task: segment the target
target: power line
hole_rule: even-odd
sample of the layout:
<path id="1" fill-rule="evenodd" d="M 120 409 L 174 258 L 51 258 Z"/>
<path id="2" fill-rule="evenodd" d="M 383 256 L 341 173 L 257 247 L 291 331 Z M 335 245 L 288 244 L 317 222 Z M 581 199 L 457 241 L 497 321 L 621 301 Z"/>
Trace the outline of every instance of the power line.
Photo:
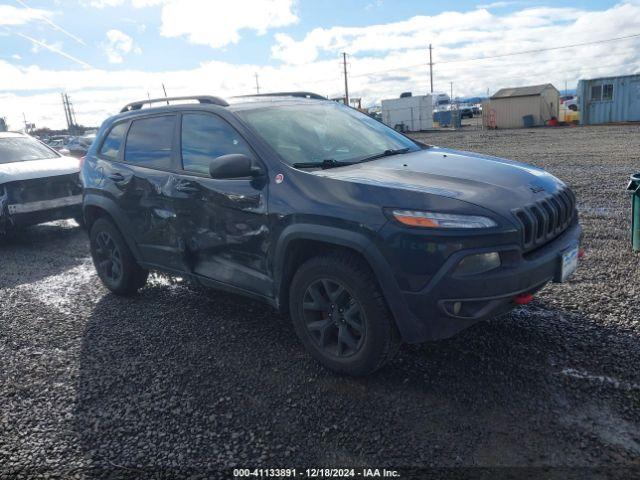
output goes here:
<path id="1" fill-rule="evenodd" d="M 438 62 L 441 64 L 456 63 L 499 58 L 532 53 L 536 53 L 578 47 L 611 42 L 633 38 L 640 37 L 640 33 L 631 35 L 600 40 L 553 47 L 539 49 L 535 49 L 496 55 L 469 59 L 450 60 L 448 61 Z"/>
<path id="2" fill-rule="evenodd" d="M 513 56 L 557 50 L 599 44 L 623 40 L 640 37 L 640 33 L 636 34 L 594 41 L 544 48 L 521 51 L 489 56 L 471 58 L 469 59 L 460 59 L 437 62 L 439 64 L 448 64 L 469 62 L 508 57 Z M 395 68 L 382 70 L 373 72 L 369 72 L 350 76 L 353 78 L 367 76 L 419 67 L 423 66 L 423 64 L 414 64 Z"/>

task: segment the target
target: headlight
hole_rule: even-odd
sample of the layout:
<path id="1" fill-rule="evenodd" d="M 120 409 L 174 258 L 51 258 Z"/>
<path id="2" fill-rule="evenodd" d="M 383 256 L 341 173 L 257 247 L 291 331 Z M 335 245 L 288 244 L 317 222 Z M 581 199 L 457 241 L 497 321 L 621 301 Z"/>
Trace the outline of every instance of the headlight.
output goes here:
<path id="1" fill-rule="evenodd" d="M 462 259 L 455 270 L 455 275 L 473 275 L 483 273 L 500 267 L 501 263 L 499 252 L 487 252 L 489 253 L 473 254 Z"/>
<path id="2" fill-rule="evenodd" d="M 431 228 L 475 229 L 480 228 L 488 228 L 497 226 L 496 222 L 488 217 L 469 215 L 448 214 L 424 211 L 396 210 L 392 210 L 392 214 L 396 220 L 403 224 L 414 227 Z"/>

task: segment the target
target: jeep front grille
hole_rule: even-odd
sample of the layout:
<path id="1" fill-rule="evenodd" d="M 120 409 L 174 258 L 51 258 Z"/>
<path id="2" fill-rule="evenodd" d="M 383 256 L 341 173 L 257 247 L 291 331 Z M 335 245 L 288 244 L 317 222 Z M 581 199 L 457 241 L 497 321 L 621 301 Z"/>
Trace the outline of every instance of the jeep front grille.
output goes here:
<path id="1" fill-rule="evenodd" d="M 512 210 L 522 228 L 524 249 L 527 251 L 546 243 L 562 233 L 573 221 L 575 213 L 575 197 L 572 191 L 566 187 L 555 193 L 522 208 Z"/>

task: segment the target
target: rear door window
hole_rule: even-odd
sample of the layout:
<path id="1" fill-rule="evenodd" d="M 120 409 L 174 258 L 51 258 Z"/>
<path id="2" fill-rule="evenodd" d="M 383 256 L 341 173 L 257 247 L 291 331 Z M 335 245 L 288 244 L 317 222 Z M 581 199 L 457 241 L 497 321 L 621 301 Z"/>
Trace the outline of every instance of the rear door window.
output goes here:
<path id="1" fill-rule="evenodd" d="M 117 160 L 119 152 L 126 130 L 127 123 L 120 123 L 113 127 L 105 139 L 98 154 L 111 160 Z"/>
<path id="2" fill-rule="evenodd" d="M 175 115 L 152 117 L 133 121 L 127 137 L 124 158 L 125 162 L 145 167 L 163 170 L 171 170 L 172 143 L 176 119 Z"/>
<path id="3" fill-rule="evenodd" d="M 209 165 L 212 159 L 226 154 L 243 154 L 252 156 L 251 150 L 235 129 L 219 117 L 205 114 L 184 114 L 182 118 L 182 140 L 181 147 L 183 167 L 185 171 L 205 174 L 209 174 Z"/>

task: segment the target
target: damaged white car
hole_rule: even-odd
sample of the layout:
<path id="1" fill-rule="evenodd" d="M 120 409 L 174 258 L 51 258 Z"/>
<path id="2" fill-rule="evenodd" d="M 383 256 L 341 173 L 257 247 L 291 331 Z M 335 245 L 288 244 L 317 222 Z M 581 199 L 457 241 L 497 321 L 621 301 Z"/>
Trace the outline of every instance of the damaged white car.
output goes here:
<path id="1" fill-rule="evenodd" d="M 82 187 L 79 177 L 80 161 L 76 158 L 63 156 L 30 136 L 20 133 L 2 132 L 0 136 L 0 235 L 6 234 L 18 227 L 33 225 L 60 219 L 73 218 L 82 224 Z"/>

